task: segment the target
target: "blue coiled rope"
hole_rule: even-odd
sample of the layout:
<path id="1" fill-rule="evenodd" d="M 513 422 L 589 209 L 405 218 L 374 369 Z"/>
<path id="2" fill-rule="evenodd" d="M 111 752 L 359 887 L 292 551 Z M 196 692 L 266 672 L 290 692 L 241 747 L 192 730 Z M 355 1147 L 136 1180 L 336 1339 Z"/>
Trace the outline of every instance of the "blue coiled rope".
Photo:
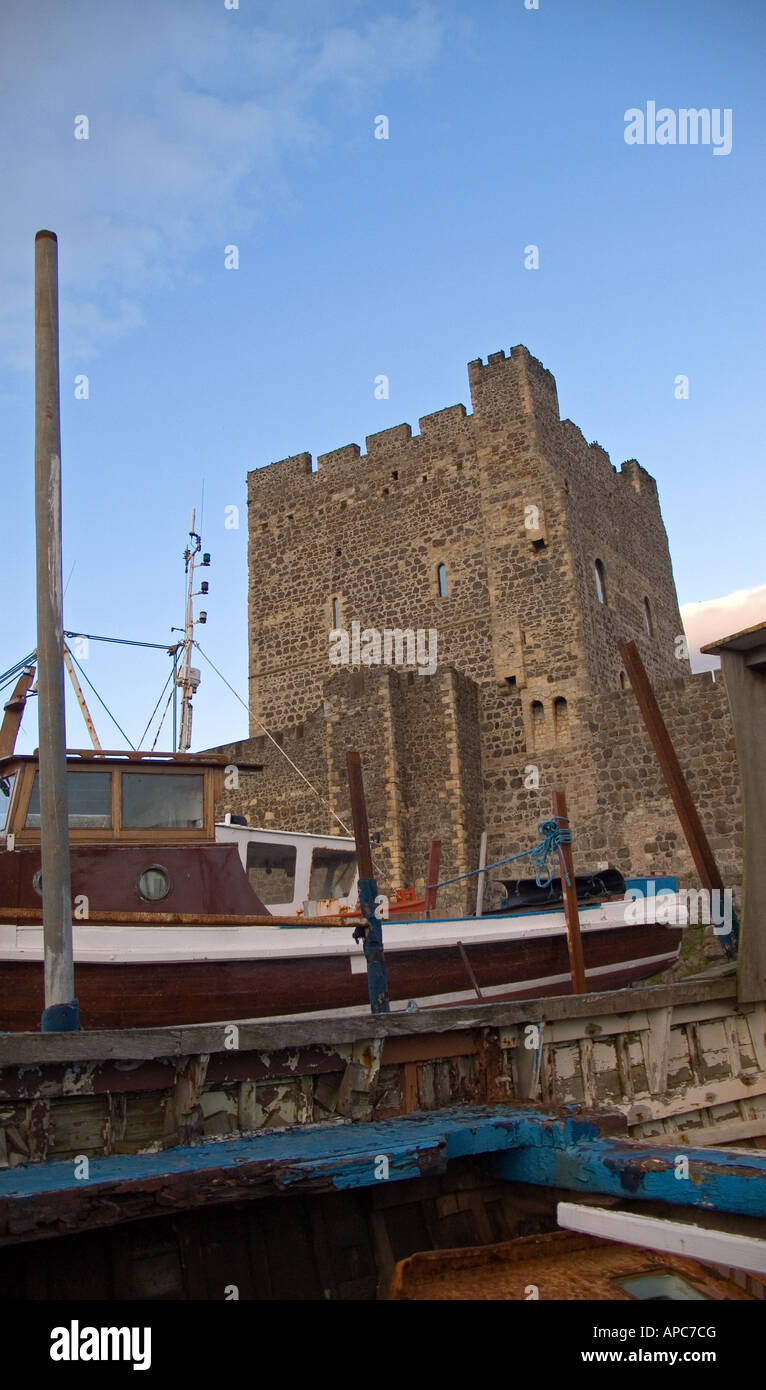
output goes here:
<path id="1" fill-rule="evenodd" d="M 554 875 L 548 861 L 558 852 L 560 846 L 571 842 L 571 830 L 560 827 L 555 819 L 539 823 L 538 830 L 543 839 L 533 847 L 465 874 L 427 886 L 427 888 L 436 889 L 488 872 L 493 869 L 526 857 L 530 858 L 536 866 L 535 882 L 539 888 L 549 887 Z M 564 869 L 565 883 L 570 886 L 569 873 Z"/>

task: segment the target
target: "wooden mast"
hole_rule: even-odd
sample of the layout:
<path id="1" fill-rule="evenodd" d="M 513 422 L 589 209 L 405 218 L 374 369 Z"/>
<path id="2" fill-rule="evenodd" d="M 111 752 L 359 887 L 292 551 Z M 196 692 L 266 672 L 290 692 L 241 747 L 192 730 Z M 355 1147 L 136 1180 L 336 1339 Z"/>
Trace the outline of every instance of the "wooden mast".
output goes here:
<path id="1" fill-rule="evenodd" d="M 77 1002 L 74 995 L 70 855 L 69 848 L 64 688 L 61 526 L 61 486 L 57 240 L 54 232 L 38 231 L 35 241 L 35 483 L 39 753 L 45 1000 L 40 1029 L 44 1032 L 73 1031 L 79 1027 Z"/>

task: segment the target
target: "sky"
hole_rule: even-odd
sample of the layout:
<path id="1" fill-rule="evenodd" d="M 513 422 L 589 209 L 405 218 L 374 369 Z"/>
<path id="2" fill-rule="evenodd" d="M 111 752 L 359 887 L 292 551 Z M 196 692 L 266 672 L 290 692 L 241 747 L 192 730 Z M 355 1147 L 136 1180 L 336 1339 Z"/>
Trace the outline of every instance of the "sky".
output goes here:
<path id="1" fill-rule="evenodd" d="M 317 455 L 458 402 L 469 403 L 466 362 L 523 342 L 556 376 L 561 410 L 619 463 L 634 456 L 657 478 L 679 596 L 692 644 L 714 639 L 766 617 L 766 566 L 763 559 L 763 263 L 766 4 L 752 0 L 477 0 L 445 0 L 437 6 L 396 0 L 239 0 L 25 1 L 0 17 L 0 83 L 4 129 L 0 218 L 0 394 L 6 596 L 0 621 L 0 673 L 35 647 L 33 287 L 34 233 L 51 228 L 59 239 L 65 629 L 165 645 L 184 618 L 184 549 L 192 506 L 211 562 L 201 647 L 247 702 L 247 471 L 304 450 Z M 81 666 L 131 740 L 138 742 L 169 673 L 166 653 L 90 642 Z M 732 150 L 722 144 L 626 143 L 627 110 L 729 110 Z M 193 748 L 247 736 L 247 711 L 201 658 Z M 104 747 L 125 746 L 95 699 L 93 714 Z M 69 696 L 68 743 L 84 747 L 88 737 Z M 37 744 L 33 707 L 18 740 L 22 752 Z M 389 377 L 389 399 L 375 398 L 375 378 Z M 539 269 L 526 268 L 528 246 L 539 248 Z"/>

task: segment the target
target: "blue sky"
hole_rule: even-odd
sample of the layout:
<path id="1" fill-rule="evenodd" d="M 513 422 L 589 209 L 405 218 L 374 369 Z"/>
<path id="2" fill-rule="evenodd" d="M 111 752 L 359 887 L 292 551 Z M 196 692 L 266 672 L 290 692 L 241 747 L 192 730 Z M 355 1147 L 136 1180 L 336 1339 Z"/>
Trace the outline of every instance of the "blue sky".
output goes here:
<path id="1" fill-rule="evenodd" d="M 195 505 L 212 562 L 202 646 L 246 698 L 246 472 L 299 451 L 323 452 L 462 400 L 470 406 L 465 366 L 472 359 L 522 341 L 557 377 L 561 410 L 620 461 L 635 456 L 658 480 L 680 599 L 710 638 L 760 619 L 766 600 L 762 547 L 763 395 L 764 50 L 766 6 L 725 0 L 540 0 L 537 11 L 516 0 L 441 3 L 244 0 L 232 11 L 220 0 L 83 0 L 77 7 L 29 0 L 0 19 L 0 63 L 5 129 L 0 244 L 0 380 L 7 591 L 0 634 L 0 671 L 34 647 L 33 382 L 33 242 L 39 227 L 58 233 L 60 255 L 65 627 L 164 643 L 183 618 L 183 550 L 190 509 Z M 168 672 L 164 655 L 91 645 L 85 669 L 134 741 L 141 734 Z M 624 112 L 652 100 L 660 107 L 732 108 L 733 151 L 720 157 L 711 146 L 627 146 Z M 195 747 L 246 735 L 247 714 L 204 665 L 195 709 Z M 69 711 L 69 744 L 87 741 L 78 715 Z M 540 246 L 540 270 L 524 269 L 524 247 Z M 37 741 L 33 711 L 19 741 L 26 751 Z M 225 507 L 240 506 L 240 530 L 224 529 Z M 374 399 L 374 378 L 389 376 L 389 400 Z M 74 398 L 74 378 L 88 374 L 89 399 Z M 73 138 L 77 115 L 89 117 L 89 140 Z M 239 249 L 239 270 L 224 269 L 224 247 Z M 379 114 L 389 117 L 389 140 L 372 135 Z M 675 378 L 689 377 L 689 400 L 675 399 Z M 122 743 L 97 714 L 102 743 Z"/>

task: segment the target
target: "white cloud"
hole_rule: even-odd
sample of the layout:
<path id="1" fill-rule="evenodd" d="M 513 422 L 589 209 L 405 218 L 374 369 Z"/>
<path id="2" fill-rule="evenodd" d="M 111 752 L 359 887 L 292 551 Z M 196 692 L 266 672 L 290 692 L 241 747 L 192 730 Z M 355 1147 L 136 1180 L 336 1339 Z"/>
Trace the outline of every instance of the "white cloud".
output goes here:
<path id="1" fill-rule="evenodd" d="M 766 584 L 749 589 L 738 590 L 720 598 L 685 604 L 680 610 L 689 645 L 692 671 L 714 670 L 720 666 L 720 658 L 700 653 L 700 647 L 748 628 L 766 620 Z"/>
<path id="2" fill-rule="evenodd" d="M 408 16 L 386 15 L 346 0 L 323 0 L 323 5 L 257 6 L 256 15 L 194 0 L 133 1 L 83 0 L 76 18 L 56 0 L 30 0 L 5 19 L 2 35 L 6 165 L 0 225 L 4 253 L 0 282 L 5 311 L 0 337 L 8 360 L 20 368 L 32 365 L 32 244 L 35 231 L 46 226 L 59 235 L 62 307 L 77 326 L 77 355 L 86 356 L 107 336 L 140 319 L 140 302 L 154 288 L 188 279 L 193 255 L 208 246 L 222 257 L 224 244 L 243 238 L 274 209 L 283 214 L 296 207 L 289 181 L 289 157 L 322 142 L 324 123 L 340 102 L 356 117 L 372 120 L 377 83 L 424 66 L 438 53 L 443 24 L 431 7 L 414 8 Z M 90 139 L 74 139 L 74 118 L 88 115 Z"/>

